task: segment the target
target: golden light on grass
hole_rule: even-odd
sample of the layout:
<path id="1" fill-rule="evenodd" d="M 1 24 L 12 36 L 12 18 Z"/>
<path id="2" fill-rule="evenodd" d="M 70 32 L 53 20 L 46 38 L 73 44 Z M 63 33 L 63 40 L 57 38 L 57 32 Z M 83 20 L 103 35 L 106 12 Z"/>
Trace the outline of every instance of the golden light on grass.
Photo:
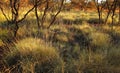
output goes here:
<path id="1" fill-rule="evenodd" d="M 17 41 L 17 43 L 15 43 L 15 45 L 14 49 L 10 49 L 12 50 L 6 54 L 8 55 L 5 57 L 5 61 L 9 68 L 9 65 L 11 69 L 12 66 L 16 66 L 14 67 L 17 68 L 17 64 L 20 64 L 20 67 L 23 69 L 20 71 L 25 72 L 33 72 L 46 71 L 46 69 L 50 71 L 51 73 L 51 71 L 54 72 L 55 70 L 60 71 L 61 69 L 62 63 L 61 65 L 62 61 L 60 57 L 59 58 L 59 53 L 56 51 L 54 47 L 50 46 L 47 45 L 49 44 L 47 44 L 42 40 L 37 38 L 33 38 L 29 37 L 31 38 L 26 38 L 20 41 Z"/>
<path id="2" fill-rule="evenodd" d="M 92 39 L 91 44 L 95 46 L 101 47 L 108 46 L 110 43 L 111 39 L 109 35 L 104 33 L 98 32 L 93 32 L 95 33 L 91 33 L 89 37 L 90 38 Z"/>
<path id="3" fill-rule="evenodd" d="M 0 22 L 2 22 L 6 20 L 0 11 Z"/>
<path id="4" fill-rule="evenodd" d="M 2 40 L 0 40 L 0 46 L 3 46 L 4 44 Z"/>
<path id="5" fill-rule="evenodd" d="M 57 36 L 56 34 L 56 39 L 60 41 L 67 42 L 70 40 L 68 39 L 67 35 L 63 34 L 58 34 Z"/>
<path id="6" fill-rule="evenodd" d="M 18 43 L 16 44 L 17 50 L 21 53 L 21 55 L 31 54 L 30 53 L 36 55 L 35 57 L 37 57 L 40 54 L 44 56 L 46 55 L 46 56 L 54 57 L 57 54 L 55 50 L 53 47 L 49 47 L 48 45 L 45 44 L 45 42 L 43 40 L 40 39 L 37 39 L 37 38 L 27 38 L 27 39 L 23 39 L 24 40 L 18 41 Z M 49 48 L 48 47 L 49 47 Z M 38 54 L 38 55 L 37 54 Z"/>

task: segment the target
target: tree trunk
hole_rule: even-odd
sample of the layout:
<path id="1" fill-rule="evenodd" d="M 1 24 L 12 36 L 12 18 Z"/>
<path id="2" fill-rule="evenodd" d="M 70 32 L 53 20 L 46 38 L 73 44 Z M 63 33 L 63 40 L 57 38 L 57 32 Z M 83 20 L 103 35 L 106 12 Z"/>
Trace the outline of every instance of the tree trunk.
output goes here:
<path id="1" fill-rule="evenodd" d="M 98 7 L 98 11 L 99 19 L 99 25 L 101 22 L 101 13 Z"/>
<path id="2" fill-rule="evenodd" d="M 35 8 L 35 12 L 36 20 L 38 27 L 38 31 L 40 29 L 40 25 L 39 20 L 38 11 L 37 0 L 35 0 L 35 6 L 36 4 Z"/>
<path id="3" fill-rule="evenodd" d="M 17 22 L 15 22 L 14 34 L 14 37 L 17 37 L 17 34 L 19 27 Z"/>
<path id="4" fill-rule="evenodd" d="M 120 0 L 119 2 L 119 25 L 120 23 Z"/>
<path id="5" fill-rule="evenodd" d="M 36 5 L 35 10 L 35 14 L 38 27 L 38 31 L 40 29 L 40 25 L 39 21 L 38 10 Z"/>

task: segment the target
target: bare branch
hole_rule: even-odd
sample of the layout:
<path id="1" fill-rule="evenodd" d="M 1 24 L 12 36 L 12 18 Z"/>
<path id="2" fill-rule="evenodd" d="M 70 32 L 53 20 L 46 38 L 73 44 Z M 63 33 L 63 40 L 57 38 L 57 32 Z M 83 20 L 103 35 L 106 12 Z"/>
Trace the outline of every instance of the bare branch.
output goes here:
<path id="1" fill-rule="evenodd" d="M 3 15 L 7 21 L 8 23 L 10 21 L 4 11 L 2 7 L 0 5 L 0 9 Z"/>
<path id="2" fill-rule="evenodd" d="M 53 18 L 51 22 L 48 27 L 48 30 L 52 24 L 53 25 L 54 22 L 57 16 L 60 12 L 62 9 L 64 2 L 64 0 L 62 0 L 60 7 L 58 11 Z"/>
<path id="3" fill-rule="evenodd" d="M 49 7 L 49 2 L 50 1 L 46 0 L 46 7 L 45 7 L 43 15 L 41 21 L 41 27 L 43 27 L 45 18 L 46 16 L 47 11 Z"/>
<path id="4" fill-rule="evenodd" d="M 36 7 L 42 4 L 43 3 L 45 2 L 41 2 L 40 0 L 36 2 L 38 3 L 36 4 L 24 14 L 23 18 L 22 18 L 16 22 L 18 22 L 18 23 L 24 20 L 31 11 Z"/>

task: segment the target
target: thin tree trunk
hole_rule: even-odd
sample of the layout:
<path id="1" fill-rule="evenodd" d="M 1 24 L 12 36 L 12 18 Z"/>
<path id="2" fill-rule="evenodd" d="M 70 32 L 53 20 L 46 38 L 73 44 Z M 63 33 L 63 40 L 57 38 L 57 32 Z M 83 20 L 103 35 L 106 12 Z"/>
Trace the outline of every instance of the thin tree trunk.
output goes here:
<path id="1" fill-rule="evenodd" d="M 41 28 L 43 28 L 45 19 L 46 18 L 46 14 L 49 7 L 49 0 L 46 0 L 46 7 L 45 7 L 43 15 L 41 19 Z"/>
<path id="2" fill-rule="evenodd" d="M 105 24 L 106 24 L 110 14 L 111 14 L 111 10 L 112 12 L 114 5 L 114 1 L 110 7 L 109 6 L 108 2 L 106 2 L 107 4 L 108 11 L 107 16 L 105 20 Z"/>
<path id="3" fill-rule="evenodd" d="M 108 19 L 111 12 L 111 10 L 109 10 L 107 14 L 107 17 L 105 19 L 105 24 L 106 24 Z"/>
<path id="4" fill-rule="evenodd" d="M 112 26 L 112 29 L 110 30 L 113 30 L 114 21 L 115 11 L 117 7 L 117 0 L 114 0 L 114 2 L 112 12 L 112 18 L 111 16 L 112 20 L 112 24 L 111 22 Z"/>
<path id="5" fill-rule="evenodd" d="M 64 0 L 62 0 L 60 7 L 58 11 L 55 15 L 47 28 L 48 29 L 52 26 L 57 16 L 60 12 L 62 9 L 64 5 L 62 4 L 64 4 Z"/>
<path id="6" fill-rule="evenodd" d="M 120 23 L 120 0 L 119 2 L 119 25 Z"/>
<path id="7" fill-rule="evenodd" d="M 112 24 L 113 26 L 114 22 L 115 11 L 117 7 L 117 0 L 115 0 L 114 5 L 113 3 L 112 15 Z"/>
<path id="8" fill-rule="evenodd" d="M 98 11 L 99 21 L 99 25 L 101 22 L 101 13 L 99 8 L 98 7 Z"/>
<path id="9" fill-rule="evenodd" d="M 38 10 L 36 5 L 35 10 L 35 14 L 38 27 L 38 31 L 40 29 L 40 25 L 39 21 Z"/>
<path id="10" fill-rule="evenodd" d="M 14 33 L 14 37 L 17 37 L 17 34 L 19 27 L 17 22 L 15 22 L 15 26 Z"/>

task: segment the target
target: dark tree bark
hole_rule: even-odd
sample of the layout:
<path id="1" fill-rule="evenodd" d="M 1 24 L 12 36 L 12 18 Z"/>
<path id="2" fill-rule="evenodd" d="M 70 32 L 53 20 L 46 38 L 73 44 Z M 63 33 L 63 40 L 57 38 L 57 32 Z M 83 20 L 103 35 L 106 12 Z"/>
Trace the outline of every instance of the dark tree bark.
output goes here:
<path id="1" fill-rule="evenodd" d="M 112 23 L 110 24 L 114 25 L 114 21 L 115 11 L 117 8 L 117 0 L 114 0 L 112 12 L 112 18 L 111 16 L 112 20 Z"/>
<path id="2" fill-rule="evenodd" d="M 19 19 L 18 19 L 20 14 L 19 13 L 20 4 L 20 0 L 9 0 L 9 3 L 11 11 L 12 18 L 10 19 L 9 20 L 9 16 L 7 16 L 2 7 L 1 5 L 0 8 L 1 11 L 8 23 L 8 26 L 10 24 L 14 24 L 15 26 L 14 28 L 13 26 L 14 36 L 15 38 L 17 36 L 17 32 L 19 28 L 19 23 L 23 21 L 27 16 L 37 5 L 35 5 L 24 14 L 23 18 Z M 38 3 L 39 5 L 39 2 Z"/>
<path id="3" fill-rule="evenodd" d="M 0 4 L 0 9 L 2 13 L 6 19 L 9 25 L 10 23 L 14 24 L 15 27 L 13 27 L 14 35 L 15 38 L 17 36 L 17 32 L 19 29 L 19 23 L 23 21 L 27 16 L 29 13 L 35 9 L 34 13 L 35 11 L 35 14 L 38 27 L 39 30 L 40 27 L 43 28 L 45 20 L 46 20 L 47 13 L 51 11 L 48 10 L 51 9 L 50 3 L 54 2 L 53 3 L 55 2 L 51 0 L 35 0 L 35 3 L 34 3 L 32 8 L 31 8 L 24 14 L 22 18 L 19 18 L 20 14 L 19 12 L 20 10 L 20 6 L 21 2 L 20 4 L 21 0 L 9 0 L 9 3 L 11 11 L 10 11 L 12 16 L 11 16 L 10 20 L 9 17 L 5 12 L 2 6 Z M 57 16 L 60 12 L 61 11 L 63 6 L 64 0 L 62 0 L 59 8 L 58 9 L 58 10 L 54 16 L 53 15 L 53 20 L 52 18 L 48 28 L 50 28 L 51 24 L 52 26 Z M 44 7 L 42 8 L 44 8 L 42 17 L 40 18 L 39 19 L 38 11 L 38 7 L 43 5 Z"/>
<path id="4" fill-rule="evenodd" d="M 52 20 L 47 28 L 49 29 L 53 24 L 57 16 L 61 11 L 64 5 L 62 4 L 64 4 L 64 0 L 62 0 L 61 4 L 59 8 L 59 9 L 55 15 L 54 15 Z"/>
<path id="5" fill-rule="evenodd" d="M 119 22 L 118 22 L 120 25 L 120 0 L 118 4 L 119 4 Z"/>
<path id="6" fill-rule="evenodd" d="M 41 28 L 43 28 L 45 19 L 46 17 L 49 6 L 49 0 L 46 0 L 46 4 L 45 7 L 44 12 L 41 19 Z"/>
<path id="7" fill-rule="evenodd" d="M 108 0 L 106 1 L 107 11 L 108 9 L 107 15 L 105 19 L 105 24 L 106 24 L 109 17 L 111 13 L 114 6 L 114 2 L 113 1 L 111 5 L 110 5 Z"/>
<path id="8" fill-rule="evenodd" d="M 38 6 L 35 6 L 35 14 L 38 27 L 38 31 L 40 28 L 39 18 L 38 11 Z M 37 5 L 37 0 L 35 0 L 35 5 Z"/>
<path id="9" fill-rule="evenodd" d="M 12 14 L 12 18 L 11 23 L 14 24 L 15 24 L 14 31 L 14 36 L 16 37 L 18 29 L 19 29 L 18 22 L 17 21 L 19 16 L 19 12 L 20 2 L 19 0 L 10 0 L 10 5 Z"/>
<path id="10" fill-rule="evenodd" d="M 103 3 L 103 5 L 101 1 L 101 5 L 100 3 L 99 5 L 99 0 L 94 0 L 95 5 L 97 9 L 99 20 L 99 24 L 101 24 L 102 16 L 103 8 L 105 7 L 106 3 Z"/>

